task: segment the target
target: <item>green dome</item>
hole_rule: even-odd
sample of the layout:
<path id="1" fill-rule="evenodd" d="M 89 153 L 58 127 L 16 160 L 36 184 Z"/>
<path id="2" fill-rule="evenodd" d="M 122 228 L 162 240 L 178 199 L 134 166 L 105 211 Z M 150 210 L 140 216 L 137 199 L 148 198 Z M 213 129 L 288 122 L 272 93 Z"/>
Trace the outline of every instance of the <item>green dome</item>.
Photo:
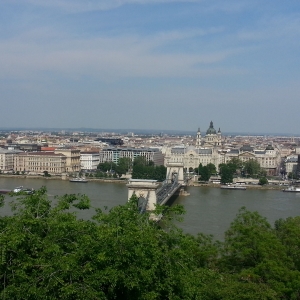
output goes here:
<path id="1" fill-rule="evenodd" d="M 213 126 L 213 122 L 211 120 L 210 125 L 210 126 L 206 132 L 206 134 L 216 134 L 216 131 Z"/>
<path id="2" fill-rule="evenodd" d="M 266 148 L 266 150 L 274 150 L 274 147 L 272 145 L 268 145 Z"/>

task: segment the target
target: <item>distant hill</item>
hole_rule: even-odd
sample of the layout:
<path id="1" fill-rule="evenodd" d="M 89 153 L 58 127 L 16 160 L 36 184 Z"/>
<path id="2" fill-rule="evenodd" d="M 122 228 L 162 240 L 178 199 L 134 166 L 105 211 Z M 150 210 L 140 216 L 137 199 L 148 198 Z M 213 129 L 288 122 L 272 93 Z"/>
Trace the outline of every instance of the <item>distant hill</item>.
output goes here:
<path id="1" fill-rule="evenodd" d="M 47 128 L 41 127 L 37 128 L 21 127 L 17 127 L 11 128 L 7 127 L 1 127 L 0 131 L 10 132 L 13 131 L 31 131 L 54 132 L 59 132 L 63 131 L 70 132 L 80 132 L 103 133 L 111 133 L 124 134 L 133 133 L 139 135 L 161 135 L 165 134 L 170 135 L 196 135 L 197 130 L 193 131 L 175 130 L 153 129 L 120 129 L 98 128 L 82 128 L 84 127 L 76 128 Z M 243 132 L 222 132 L 222 135 L 226 135 L 226 136 L 230 135 L 237 136 L 235 135 L 250 136 L 291 136 L 289 137 L 295 136 L 299 136 L 299 135 L 284 133 L 265 133 Z M 206 131 L 202 131 L 202 135 L 205 135 Z"/>

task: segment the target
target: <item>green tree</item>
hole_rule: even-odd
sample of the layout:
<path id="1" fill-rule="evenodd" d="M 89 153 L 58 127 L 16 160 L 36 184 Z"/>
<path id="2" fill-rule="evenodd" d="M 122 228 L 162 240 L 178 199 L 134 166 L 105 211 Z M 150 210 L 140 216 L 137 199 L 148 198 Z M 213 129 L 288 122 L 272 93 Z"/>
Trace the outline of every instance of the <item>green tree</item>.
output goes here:
<path id="1" fill-rule="evenodd" d="M 232 165 L 224 164 L 220 164 L 219 166 L 219 170 L 221 177 L 221 184 L 225 184 L 232 183 L 233 181 L 233 177 L 234 169 L 230 166 Z"/>
<path id="2" fill-rule="evenodd" d="M 213 163 L 208 163 L 210 164 L 207 164 L 206 168 L 207 166 L 208 170 L 211 177 L 212 174 L 216 174 L 217 170 L 216 171 L 216 167 Z"/>
<path id="3" fill-rule="evenodd" d="M 265 177 L 261 177 L 259 180 L 259 185 L 264 185 L 268 184 L 268 179 Z"/>
<path id="4" fill-rule="evenodd" d="M 122 157 L 124 158 L 119 158 L 118 163 L 115 169 L 116 173 L 120 176 L 123 174 L 127 174 L 125 173 L 128 172 L 131 167 L 132 163 L 131 158 L 127 157 Z"/>
<path id="5" fill-rule="evenodd" d="M 200 176 L 199 179 L 201 181 L 209 181 L 211 175 L 216 173 L 216 168 L 214 164 L 210 163 L 205 166 L 201 165 L 203 164 L 201 162 L 198 167 L 199 168 L 195 168 L 195 173 L 196 173 Z"/>
<path id="6" fill-rule="evenodd" d="M 88 198 L 83 195 L 67 195 L 57 198 L 56 205 L 51 205 L 52 200 L 47 199 L 46 189 L 42 188 L 33 195 L 18 197 L 13 206 L 15 214 L 9 217 L 0 217 L 0 237 L 1 253 L 0 276 L 0 294 L 3 299 L 188 299 L 201 298 L 203 281 L 210 282 L 215 273 L 198 266 L 196 258 L 209 260 L 211 256 L 206 254 L 212 247 L 208 242 L 204 243 L 192 236 L 184 234 L 171 224 L 174 216 L 181 215 L 183 211 L 181 207 L 163 208 L 166 226 L 164 231 L 156 221 L 151 221 L 149 213 L 140 214 L 137 209 L 137 197 L 133 196 L 127 204 L 115 207 L 108 212 L 98 209 L 92 222 L 78 219 L 75 213 L 68 210 L 72 207 L 79 209 L 88 209 L 90 205 Z M 154 214 L 161 214 L 162 208 L 158 207 Z"/>
<path id="7" fill-rule="evenodd" d="M 253 177 L 258 176 L 258 175 L 260 172 L 260 165 L 256 160 L 252 159 L 250 159 L 244 163 L 244 170 L 247 176 Z"/>
<path id="8" fill-rule="evenodd" d="M 300 216 L 296 216 L 298 217 L 290 217 L 284 220 L 280 219 L 275 222 L 275 227 L 276 233 L 280 240 L 284 245 L 286 248 L 288 256 L 292 259 L 298 271 L 300 271 L 300 254 L 299 256 L 300 250 Z"/>
<path id="9" fill-rule="evenodd" d="M 243 280 L 254 282 L 263 282 L 272 288 L 276 293 L 278 299 L 284 298 L 287 299 L 295 299 L 299 297 L 300 287 L 299 281 L 300 279 L 300 273 L 296 271 L 292 260 L 287 254 L 286 249 L 266 219 L 262 217 L 256 212 L 250 212 L 242 208 L 228 230 L 225 234 L 225 240 L 221 263 L 222 269 L 233 273 Z"/>
<path id="10" fill-rule="evenodd" d="M 209 168 L 207 166 L 203 166 L 201 169 L 200 178 L 201 181 L 209 181 L 209 180 L 211 176 L 211 174 Z"/>
<path id="11" fill-rule="evenodd" d="M 115 170 L 117 166 L 114 162 L 106 162 L 98 164 L 97 169 L 103 172 L 112 171 L 110 170 Z"/>
<path id="12" fill-rule="evenodd" d="M 134 166 L 138 165 L 145 166 L 149 165 L 149 163 L 147 161 L 145 156 L 138 156 L 134 158 L 133 165 Z"/>

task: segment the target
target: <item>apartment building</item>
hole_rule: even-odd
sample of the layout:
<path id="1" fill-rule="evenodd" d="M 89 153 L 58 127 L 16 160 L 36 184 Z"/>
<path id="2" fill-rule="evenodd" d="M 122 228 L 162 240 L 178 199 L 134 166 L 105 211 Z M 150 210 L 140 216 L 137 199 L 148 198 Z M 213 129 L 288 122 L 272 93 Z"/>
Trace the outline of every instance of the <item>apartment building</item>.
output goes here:
<path id="1" fill-rule="evenodd" d="M 4 172 L 12 171 L 14 168 L 14 157 L 19 153 L 23 151 L 15 150 L 8 150 L 0 148 L 0 171 L 6 173 Z"/>
<path id="2" fill-rule="evenodd" d="M 164 157 L 162 153 L 159 149 L 153 148 L 118 148 L 110 147 L 112 148 L 107 148 L 103 149 L 99 152 L 100 156 L 100 163 L 107 162 L 113 162 L 117 164 L 119 159 L 119 158 L 128 157 L 129 157 L 133 162 L 136 157 L 141 156 L 145 157 L 146 161 L 153 161 L 155 166 L 156 165 L 163 165 L 164 163 Z"/>
<path id="3" fill-rule="evenodd" d="M 81 169 L 84 170 L 90 171 L 91 170 L 96 170 L 98 165 L 100 162 L 100 156 L 99 151 L 95 152 L 96 151 L 81 151 L 80 154 L 80 159 Z"/>
<path id="4" fill-rule="evenodd" d="M 79 149 L 71 148 L 56 148 L 54 152 L 56 154 L 63 154 L 66 158 L 66 172 L 70 173 L 75 172 L 79 172 L 81 171 L 80 158 L 80 151 Z"/>
<path id="5" fill-rule="evenodd" d="M 46 171 L 50 174 L 55 175 L 60 175 L 66 172 L 66 156 L 62 154 L 57 154 L 53 152 L 22 152 L 15 155 L 14 160 L 14 170 L 16 171 L 29 173 L 36 174 L 43 174 L 44 171 Z"/>

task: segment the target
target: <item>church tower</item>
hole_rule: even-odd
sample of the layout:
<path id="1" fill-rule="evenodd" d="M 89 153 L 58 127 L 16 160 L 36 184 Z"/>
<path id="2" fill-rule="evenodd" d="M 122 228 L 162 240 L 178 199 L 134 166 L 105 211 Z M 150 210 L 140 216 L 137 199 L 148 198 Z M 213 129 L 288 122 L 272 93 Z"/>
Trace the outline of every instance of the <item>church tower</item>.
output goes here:
<path id="1" fill-rule="evenodd" d="M 204 138 L 204 146 L 205 148 L 209 148 L 220 147 L 221 145 L 221 130 L 219 129 L 218 133 L 214 128 L 213 123 L 211 120 L 209 128 L 207 129 L 206 134 Z"/>
<path id="2" fill-rule="evenodd" d="M 196 148 L 198 148 L 199 149 L 201 145 L 201 135 L 200 128 L 198 128 L 198 130 L 196 138 Z"/>
<path id="3" fill-rule="evenodd" d="M 221 146 L 222 139 L 221 136 L 221 132 L 220 127 L 217 133 L 217 146 Z"/>

